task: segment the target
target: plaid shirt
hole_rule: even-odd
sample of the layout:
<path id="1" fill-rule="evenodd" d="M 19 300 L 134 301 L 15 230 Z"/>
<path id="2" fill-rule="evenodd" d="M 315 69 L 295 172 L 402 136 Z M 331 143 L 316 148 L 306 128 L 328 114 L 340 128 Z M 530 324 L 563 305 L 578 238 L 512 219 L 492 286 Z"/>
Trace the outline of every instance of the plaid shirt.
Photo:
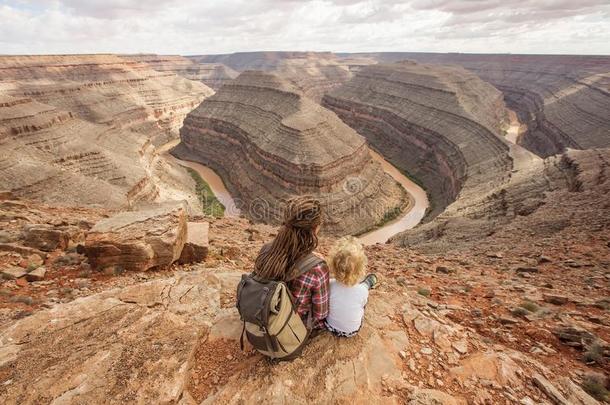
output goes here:
<path id="1" fill-rule="evenodd" d="M 324 321 L 328 314 L 329 310 L 329 269 L 325 263 L 321 263 L 311 269 L 305 273 L 288 283 L 289 288 L 295 299 L 298 313 L 305 322 L 308 314 L 313 308 L 312 319 L 314 328 L 324 328 Z"/>

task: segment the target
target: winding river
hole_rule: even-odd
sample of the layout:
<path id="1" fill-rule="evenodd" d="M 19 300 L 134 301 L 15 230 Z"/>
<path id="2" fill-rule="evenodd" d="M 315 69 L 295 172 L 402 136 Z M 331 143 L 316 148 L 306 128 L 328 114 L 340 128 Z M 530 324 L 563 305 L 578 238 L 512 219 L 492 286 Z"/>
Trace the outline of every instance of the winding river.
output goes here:
<path id="1" fill-rule="evenodd" d="M 235 202 L 226 188 L 221 178 L 211 169 L 199 163 L 179 159 L 170 154 L 169 151 L 179 143 L 179 140 L 175 140 L 165 144 L 157 149 L 157 154 L 163 157 L 167 160 L 172 161 L 180 165 L 188 167 L 196 171 L 201 176 L 203 180 L 207 182 L 217 199 L 225 206 L 224 217 L 237 217 L 240 215 L 240 211 L 237 207 Z"/>
<path id="2" fill-rule="evenodd" d="M 419 186 L 403 174 L 395 167 L 387 161 L 378 153 L 371 150 L 372 157 L 380 163 L 385 172 L 395 179 L 410 195 L 412 199 L 412 205 L 396 219 L 375 230 L 374 230 L 359 237 L 360 241 L 365 245 L 370 245 L 378 243 L 384 243 L 390 238 L 398 233 L 415 227 L 423 218 L 429 205 L 429 203 L 426 191 Z"/>
<path id="3" fill-rule="evenodd" d="M 379 228 L 360 236 L 360 241 L 367 246 L 378 243 L 384 243 L 395 234 L 414 227 L 422 220 L 429 205 L 427 195 L 425 191 L 388 162 L 379 154 L 371 150 L 372 157 L 379 162 L 385 171 L 400 184 L 409 193 L 412 200 L 410 206 L 398 218 L 385 224 Z M 169 150 L 178 144 L 180 140 L 174 140 L 158 148 L 156 153 L 167 160 L 172 161 L 180 165 L 189 167 L 198 172 L 202 179 L 206 181 L 217 198 L 225 207 L 225 217 L 231 217 L 239 216 L 240 212 L 220 177 L 211 169 L 199 163 L 179 159 L 170 154 Z"/>

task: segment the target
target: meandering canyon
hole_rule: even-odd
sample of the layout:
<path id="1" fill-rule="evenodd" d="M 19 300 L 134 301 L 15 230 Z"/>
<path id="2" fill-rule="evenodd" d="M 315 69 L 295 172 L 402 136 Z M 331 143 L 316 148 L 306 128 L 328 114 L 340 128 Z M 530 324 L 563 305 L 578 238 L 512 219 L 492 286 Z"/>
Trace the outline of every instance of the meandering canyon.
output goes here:
<path id="1" fill-rule="evenodd" d="M 601 405 L 610 363 L 610 198 L 610 57 L 400 53 L 252 52 L 223 55 L 84 55 L 0 56 L 0 403 L 168 403 L 181 405 L 248 402 L 340 403 L 475 404 Z M 365 246 L 369 271 L 377 274 L 381 283 L 370 295 L 362 328 L 356 337 L 344 340 L 325 333 L 311 340 L 300 359 L 273 365 L 251 350 L 238 348 L 242 324 L 235 309 L 235 286 L 242 275 L 252 269 L 259 249 L 276 235 L 285 201 L 299 194 L 316 195 L 326 210 L 318 252 L 325 256 L 340 235 L 357 235 Z M 211 194 L 225 207 L 224 216 L 206 212 Z"/>

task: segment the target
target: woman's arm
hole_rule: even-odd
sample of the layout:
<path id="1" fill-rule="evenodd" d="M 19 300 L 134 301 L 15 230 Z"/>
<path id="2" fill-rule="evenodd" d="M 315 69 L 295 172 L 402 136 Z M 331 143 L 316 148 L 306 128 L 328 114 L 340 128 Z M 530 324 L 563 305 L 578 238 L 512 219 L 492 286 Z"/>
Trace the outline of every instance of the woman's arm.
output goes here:
<path id="1" fill-rule="evenodd" d="M 322 328 L 324 319 L 328 316 L 329 308 L 329 270 L 325 263 L 322 263 L 312 270 L 316 276 L 316 283 L 312 288 L 312 316 L 314 323 L 314 328 Z"/>

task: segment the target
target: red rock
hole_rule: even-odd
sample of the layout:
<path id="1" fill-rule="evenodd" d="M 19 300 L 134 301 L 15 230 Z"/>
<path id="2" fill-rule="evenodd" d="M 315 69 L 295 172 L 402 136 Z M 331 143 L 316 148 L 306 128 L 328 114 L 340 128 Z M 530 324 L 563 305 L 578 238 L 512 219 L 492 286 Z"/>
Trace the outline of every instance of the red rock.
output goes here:
<path id="1" fill-rule="evenodd" d="M 24 276 L 27 272 L 23 269 L 18 267 L 10 267 L 12 268 L 5 269 L 1 271 L 1 274 L 4 279 L 8 279 L 10 280 L 17 279 Z"/>
<path id="2" fill-rule="evenodd" d="M 23 234 L 24 240 L 24 245 L 34 248 L 49 252 L 57 249 L 61 249 L 63 250 L 67 248 L 70 240 L 70 236 L 68 232 L 48 225 L 33 225 L 25 227 Z"/>
<path id="3" fill-rule="evenodd" d="M 38 268 L 28 273 L 25 277 L 28 281 L 32 282 L 36 281 L 40 281 L 44 280 L 46 272 L 46 268 L 44 267 L 38 267 Z"/>
<path id="4" fill-rule="evenodd" d="M 205 222 L 202 223 L 190 222 L 187 225 L 187 240 L 182 251 L 179 259 L 179 263 L 184 264 L 199 262 L 203 261 L 207 256 L 209 248 L 208 236 L 209 228 L 209 223 Z"/>
<path id="5" fill-rule="evenodd" d="M 28 281 L 25 278 L 21 277 L 22 278 L 18 278 L 15 282 L 19 287 L 24 287 L 28 285 Z"/>
<path id="6" fill-rule="evenodd" d="M 168 266 L 180 257 L 187 235 L 186 210 L 184 203 L 178 204 L 168 204 L 147 210 L 124 212 L 98 222 L 86 236 L 85 247 L 85 253 L 93 269 L 99 270 L 116 266 L 126 270 L 141 271 L 160 266 Z"/>

